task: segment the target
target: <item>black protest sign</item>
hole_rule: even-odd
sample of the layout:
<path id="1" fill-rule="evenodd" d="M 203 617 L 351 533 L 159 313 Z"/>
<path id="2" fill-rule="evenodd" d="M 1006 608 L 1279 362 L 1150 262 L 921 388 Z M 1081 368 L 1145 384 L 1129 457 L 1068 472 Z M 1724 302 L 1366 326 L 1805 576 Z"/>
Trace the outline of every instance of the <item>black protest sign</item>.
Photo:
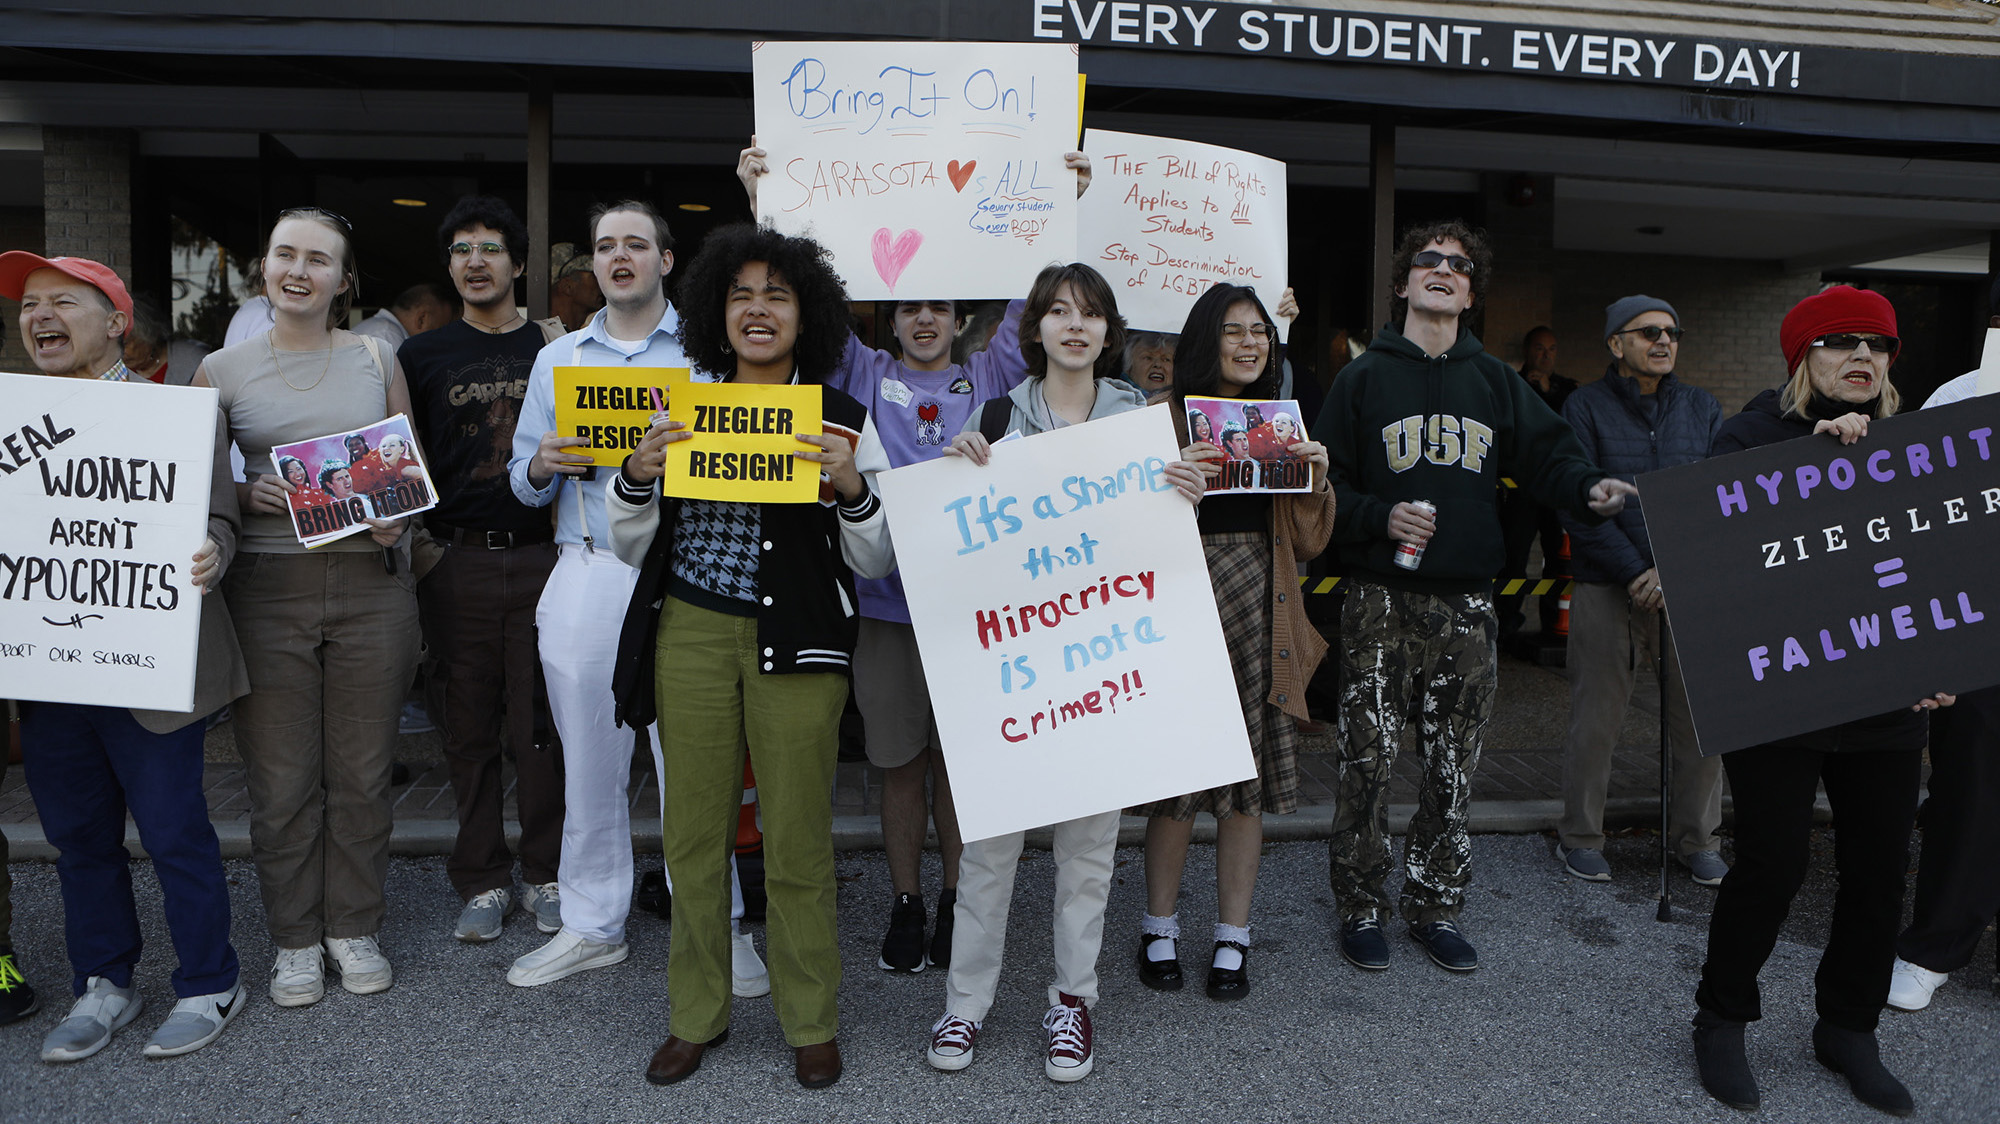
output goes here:
<path id="1" fill-rule="evenodd" d="M 1641 476 L 1638 481 L 1701 751 L 1710 756 L 1896 709 L 1940 691 L 1959 692 L 2000 682 L 2000 425 L 2000 396 L 1871 422 L 1868 436 L 1849 446 L 1824 433 Z"/>

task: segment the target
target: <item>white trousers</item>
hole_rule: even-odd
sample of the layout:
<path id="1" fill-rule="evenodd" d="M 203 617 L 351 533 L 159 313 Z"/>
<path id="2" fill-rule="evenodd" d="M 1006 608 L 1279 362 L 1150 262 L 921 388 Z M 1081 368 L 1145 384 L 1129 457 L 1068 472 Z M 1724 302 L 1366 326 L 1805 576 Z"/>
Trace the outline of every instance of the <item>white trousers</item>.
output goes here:
<path id="1" fill-rule="evenodd" d="M 600 943 L 622 943 L 633 896 L 635 870 L 631 840 L 629 788 L 634 732 L 617 725 L 611 685 L 619 633 L 639 574 L 608 550 L 564 545 L 537 607 L 538 644 L 553 721 L 563 744 L 566 805 L 558 874 L 563 928 Z M 657 776 L 664 774 L 657 726 L 645 732 Z M 741 917 L 743 906 L 732 859 L 733 916 Z"/>
<path id="2" fill-rule="evenodd" d="M 1053 853 L 1056 875 L 1053 905 L 1053 945 L 1056 975 L 1047 992 L 1050 1006 L 1065 992 L 1093 1007 L 1098 997 L 1097 963 L 1120 822 L 1119 810 L 1054 824 Z M 951 963 L 947 975 L 947 1012 L 976 1023 L 983 1021 L 992 1006 L 1003 959 L 1007 922 L 1024 833 L 1014 833 L 966 843 L 961 859 Z"/>

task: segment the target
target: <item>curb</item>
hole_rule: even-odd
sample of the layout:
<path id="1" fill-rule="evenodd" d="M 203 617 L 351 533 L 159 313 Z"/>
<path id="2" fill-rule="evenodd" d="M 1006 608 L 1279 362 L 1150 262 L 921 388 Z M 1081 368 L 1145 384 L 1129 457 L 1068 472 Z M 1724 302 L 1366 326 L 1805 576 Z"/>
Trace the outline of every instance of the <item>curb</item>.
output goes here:
<path id="1" fill-rule="evenodd" d="M 1554 830 L 1562 814 L 1561 800 L 1472 800 L 1469 813 L 1470 829 L 1475 834 L 1523 834 Z M 399 822 L 393 827 L 389 853 L 410 858 L 449 855 L 458 832 L 455 820 L 420 819 Z M 1268 843 L 1325 840 L 1333 833 L 1334 806 L 1308 804 L 1290 815 L 1265 817 L 1264 838 Z M 833 844 L 836 851 L 881 850 L 880 820 L 873 816 L 837 816 L 833 818 Z M 58 856 L 38 820 L 3 827 L 12 861 L 54 861 Z M 1657 800 L 1630 797 L 1607 800 L 1604 819 L 1606 829 L 1657 826 L 1660 806 Z M 215 824 L 223 859 L 251 859 L 248 822 L 233 819 Z M 630 823 L 635 854 L 661 853 L 660 819 L 634 819 Z M 1125 815 L 1119 830 L 1119 846 L 1143 844 L 1146 819 Z M 1391 833 L 1405 834 L 1417 805 L 1392 804 L 1387 811 Z M 1197 817 L 1192 838 L 1197 842 L 1213 843 L 1216 822 L 1205 814 Z M 1045 828 L 1027 832 L 1026 846 L 1044 851 L 1052 847 L 1052 832 Z M 133 825 L 127 822 L 126 845 L 135 857 L 148 857 Z M 1815 805 L 1815 823 L 1824 824 L 1832 819 L 1824 796 Z M 509 820 L 506 833 L 510 847 L 519 846 L 519 824 Z M 1731 820 L 1732 801 L 1725 797 L 1722 806 L 1725 824 Z M 926 843 L 935 846 L 934 835 Z"/>

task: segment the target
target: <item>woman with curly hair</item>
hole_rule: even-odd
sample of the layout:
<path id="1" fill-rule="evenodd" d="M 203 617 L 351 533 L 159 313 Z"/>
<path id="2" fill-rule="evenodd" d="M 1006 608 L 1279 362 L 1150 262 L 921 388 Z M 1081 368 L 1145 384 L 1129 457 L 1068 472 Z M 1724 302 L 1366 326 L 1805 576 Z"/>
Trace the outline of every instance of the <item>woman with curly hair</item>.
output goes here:
<path id="1" fill-rule="evenodd" d="M 1196 812 L 1210 812 L 1217 820 L 1216 874 L 1218 911 L 1206 994 L 1220 1001 L 1247 996 L 1250 905 L 1258 871 L 1264 814 L 1290 814 L 1297 805 L 1296 721 L 1307 718 L 1305 689 L 1327 648 L 1306 617 L 1301 598 L 1274 596 L 1298 586 L 1299 566 L 1322 552 L 1332 532 L 1336 501 L 1326 479 L 1327 453 L 1319 443 L 1301 439 L 1294 425 L 1280 431 L 1291 440 L 1282 451 L 1310 462 L 1313 490 L 1306 493 L 1213 495 L 1198 509 L 1198 524 L 1258 773 L 1247 781 L 1130 809 L 1147 819 L 1145 870 L 1147 906 L 1142 920 L 1137 962 L 1141 982 L 1157 990 L 1178 990 L 1183 982 L 1177 951 L 1180 888 Z M 1178 339 L 1172 395 L 1185 411 L 1187 396 L 1268 399 L 1278 393 L 1281 352 L 1275 326 L 1252 288 L 1217 283 L 1197 300 Z M 1198 431 L 1181 435 L 1191 441 L 1188 454 L 1211 479 L 1221 473 L 1224 449 Z M 1223 431 L 1240 437 L 1245 431 L 1232 425 Z"/>
<path id="2" fill-rule="evenodd" d="M 727 1036 L 730 995 L 729 860 L 735 836 L 746 751 L 755 771 L 764 835 L 771 981 L 780 1024 L 795 1053 L 795 1077 L 806 1088 L 826 1087 L 840 1078 L 836 998 L 841 969 L 837 939 L 830 794 L 850 659 L 858 635 L 854 576 L 885 576 L 894 566 L 886 521 L 871 478 L 889 462 L 863 406 L 824 382 L 845 352 L 848 326 L 844 287 L 818 243 L 745 224 L 712 233 L 684 279 L 681 342 L 692 365 L 723 381 L 755 385 L 819 385 L 825 433 L 798 434 L 795 456 L 818 467 L 823 480 L 816 500 L 798 504 L 707 501 L 660 495 L 667 445 L 697 437 L 668 407 L 622 466 L 606 499 L 613 549 L 640 572 L 621 635 L 614 687 L 620 722 L 638 728 L 661 718 L 664 862 L 675 878 L 674 921 L 668 965 L 672 1031 L 647 1068 L 648 1081 L 668 1085 L 694 1073 L 705 1051 Z"/>

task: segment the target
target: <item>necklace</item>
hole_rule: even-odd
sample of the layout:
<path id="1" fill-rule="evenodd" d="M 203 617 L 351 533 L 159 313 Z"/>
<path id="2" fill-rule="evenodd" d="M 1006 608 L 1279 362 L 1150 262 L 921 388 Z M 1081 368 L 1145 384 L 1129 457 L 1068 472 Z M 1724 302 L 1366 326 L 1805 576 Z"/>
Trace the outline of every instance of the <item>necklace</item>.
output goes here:
<path id="1" fill-rule="evenodd" d="M 523 319 L 522 313 L 516 311 L 509 319 L 496 326 L 490 326 L 465 318 L 465 322 L 483 332 L 496 335 L 503 333 L 516 322 Z"/>
<path id="2" fill-rule="evenodd" d="M 287 386 L 295 391 L 302 392 L 313 390 L 323 380 L 330 369 L 330 362 L 333 349 L 331 339 L 328 345 L 326 362 L 319 377 L 306 387 L 300 387 L 293 384 L 285 374 L 270 335 L 266 333 L 267 346 L 275 369 Z"/>

